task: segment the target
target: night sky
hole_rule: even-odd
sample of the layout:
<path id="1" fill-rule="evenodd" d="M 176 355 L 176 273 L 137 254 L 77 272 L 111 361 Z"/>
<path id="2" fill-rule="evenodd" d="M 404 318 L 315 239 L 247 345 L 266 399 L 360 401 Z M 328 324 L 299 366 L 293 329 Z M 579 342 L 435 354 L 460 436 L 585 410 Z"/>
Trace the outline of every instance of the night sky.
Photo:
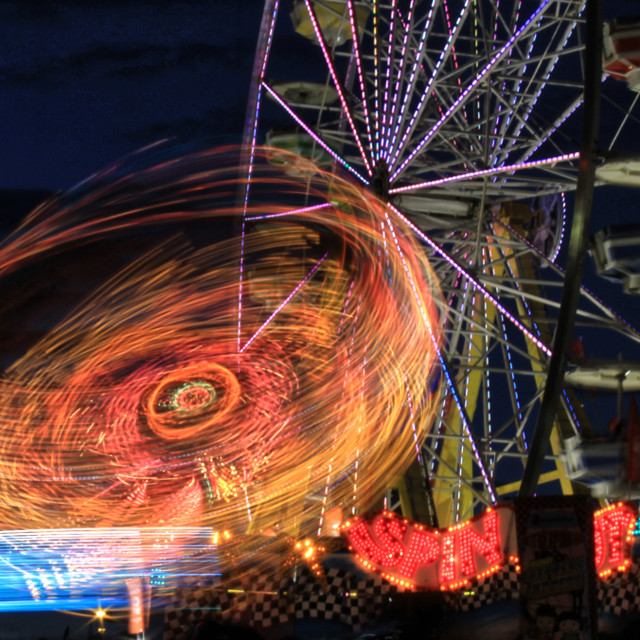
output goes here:
<path id="1" fill-rule="evenodd" d="M 214 137 L 222 142 L 239 141 L 244 120 L 255 47 L 262 13 L 261 0 L 195 0 L 163 2 L 152 0 L 84 0 L 39 1 L 0 1 L 0 188 L 26 188 L 67 189 L 94 172 L 142 146 L 166 137 L 184 140 Z"/>
<path id="2" fill-rule="evenodd" d="M 0 189 L 26 189 L 65 190 L 99 170 L 143 146 L 165 138 L 181 141 L 209 139 L 218 144 L 237 143 L 241 140 L 254 55 L 263 10 L 263 0 L 171 0 L 0 0 Z M 596 195 L 592 228 L 638 220 L 638 205 L 631 189 L 607 188 Z M 274 44 L 274 54 L 282 58 L 280 64 L 300 65 L 302 56 L 294 50 L 296 35 L 289 42 Z M 591 261 L 586 266 L 592 286 L 618 298 L 623 308 L 634 307 L 618 286 L 592 279 Z M 6 233 L 17 222 L 9 205 L 0 216 L 0 233 Z M 628 14 L 635 2 L 620 2 L 615 9 Z M 603 105 L 603 127 L 606 131 L 608 104 Z M 606 2 L 607 18 L 614 8 Z M 280 10 L 288 12 L 288 2 Z"/>

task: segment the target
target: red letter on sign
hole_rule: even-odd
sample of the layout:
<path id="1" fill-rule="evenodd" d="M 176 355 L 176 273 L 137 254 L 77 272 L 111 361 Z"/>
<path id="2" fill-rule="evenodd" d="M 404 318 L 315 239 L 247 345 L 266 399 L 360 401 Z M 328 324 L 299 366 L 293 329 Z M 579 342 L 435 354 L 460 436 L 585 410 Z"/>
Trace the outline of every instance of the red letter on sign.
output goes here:
<path id="1" fill-rule="evenodd" d="M 417 567 L 421 565 L 426 565 L 434 562 L 438 559 L 440 551 L 439 539 L 436 535 L 424 531 L 414 530 L 411 534 L 409 539 L 408 546 L 398 570 L 400 574 L 410 579 L 413 578 Z"/>
<path id="2" fill-rule="evenodd" d="M 364 559 L 377 564 L 383 564 L 383 562 L 388 562 L 388 554 L 385 558 L 385 549 L 381 548 L 373 538 L 365 521 L 360 521 L 348 530 L 348 535 L 350 543 L 354 548 Z M 387 563 L 385 566 L 389 566 Z"/>
<path id="3" fill-rule="evenodd" d="M 473 529 L 471 525 L 462 529 L 458 536 L 462 575 L 474 576 L 478 573 L 474 556 L 475 551 L 484 557 L 489 566 L 494 565 L 503 560 L 498 528 L 498 514 L 494 511 L 489 511 L 479 520 L 484 526 L 484 536 Z"/>
<path id="4" fill-rule="evenodd" d="M 362 520 L 349 529 L 347 534 L 350 543 L 359 554 L 366 560 L 386 568 L 396 567 L 402 559 L 404 552 L 404 548 L 402 544 L 402 538 L 407 528 L 395 519 L 379 515 L 375 520 L 372 527 L 376 537 L 372 535 L 369 523 Z"/>
<path id="5" fill-rule="evenodd" d="M 594 519 L 595 559 L 596 569 L 600 575 L 608 573 L 624 564 L 629 562 L 631 547 L 629 539 L 631 530 L 636 520 L 636 511 L 627 504 L 623 504 L 613 505 L 596 512 Z"/>
<path id="6" fill-rule="evenodd" d="M 399 521 L 381 515 L 376 518 L 374 525 L 374 532 L 385 552 L 382 560 L 380 564 L 385 567 L 396 567 L 403 557 L 404 549 L 402 542 L 406 529 Z"/>
<path id="7" fill-rule="evenodd" d="M 456 559 L 456 533 L 450 533 L 442 536 L 442 550 L 439 577 L 441 585 L 445 585 L 455 580 L 457 576 Z"/>

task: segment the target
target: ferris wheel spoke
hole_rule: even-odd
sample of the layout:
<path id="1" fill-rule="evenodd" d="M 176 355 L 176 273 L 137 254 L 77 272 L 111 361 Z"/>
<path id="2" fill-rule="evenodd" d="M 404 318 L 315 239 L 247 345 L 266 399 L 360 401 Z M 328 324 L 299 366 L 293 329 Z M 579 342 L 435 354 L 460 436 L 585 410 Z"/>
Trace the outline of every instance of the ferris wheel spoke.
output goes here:
<path id="1" fill-rule="evenodd" d="M 496 502 L 487 498 L 486 494 L 480 492 L 477 487 L 482 483 L 482 475 L 476 475 L 469 476 L 460 473 L 460 461 L 466 452 L 465 448 L 459 453 L 463 455 L 457 455 L 455 462 L 444 456 L 442 452 L 428 440 L 423 447 L 428 457 L 435 462 L 435 468 L 429 473 L 435 501 L 441 496 L 449 498 L 453 489 L 462 489 L 474 498 L 474 503 L 470 505 L 467 513 L 461 513 L 459 498 L 454 508 L 456 512 L 457 520 L 465 519 L 473 515 L 475 508 L 479 503 L 483 507 L 492 506 Z M 456 435 L 451 434 L 447 436 L 441 436 L 438 445 L 447 440 L 453 441 L 458 440 Z"/>
<path id="2" fill-rule="evenodd" d="M 418 70 L 424 59 L 426 42 L 433 25 L 433 16 L 438 0 L 432 0 L 431 5 L 424 19 L 424 25 L 422 29 L 418 40 L 411 43 L 411 50 L 413 53 L 411 66 L 408 70 L 408 77 L 406 78 L 401 74 L 404 85 L 402 100 L 397 102 L 399 106 L 395 114 L 395 123 L 388 146 L 388 153 L 389 157 L 393 156 L 397 151 L 396 142 L 398 139 L 398 134 L 402 129 L 406 122 L 411 99 L 416 93 L 420 74 Z M 412 34 L 411 25 L 407 25 L 406 30 Z"/>
<path id="3" fill-rule="evenodd" d="M 516 153 L 533 138 L 537 138 L 538 133 L 534 128 L 533 123 L 529 121 L 529 113 L 522 115 L 519 107 L 526 102 L 526 97 L 516 93 L 514 98 L 509 101 L 503 96 L 504 91 L 499 91 L 494 82 L 491 86 L 492 96 L 499 106 L 492 130 L 492 152 L 489 161 L 490 166 L 496 166 L 506 162 L 508 156 Z M 513 124 L 520 132 L 512 132 L 509 127 Z"/>
<path id="4" fill-rule="evenodd" d="M 317 204 L 293 209 L 287 209 L 281 212 L 265 214 L 250 215 L 246 215 L 245 220 L 248 221 L 261 221 L 290 216 L 294 216 L 322 209 L 330 208 L 332 205 L 327 202 L 322 202 Z"/>
<path id="5" fill-rule="evenodd" d="M 460 13 L 455 26 L 448 35 L 446 44 L 442 49 L 439 57 L 431 69 L 431 74 L 425 86 L 421 91 L 421 95 L 417 105 L 410 116 L 409 121 L 395 151 L 388 159 L 388 164 L 393 170 L 400 159 L 400 155 L 405 148 L 419 123 L 424 113 L 432 88 L 439 76 L 440 71 L 445 65 L 447 61 L 454 53 L 456 41 L 460 34 L 471 5 L 470 0 L 466 0 Z M 391 180 L 394 181 L 401 170 L 396 170 L 392 175 Z M 407 165 L 406 161 L 400 166 L 403 168 Z"/>
<path id="6" fill-rule="evenodd" d="M 478 447 L 475 441 L 475 437 L 470 427 L 471 422 L 466 412 L 466 406 L 459 392 L 454 379 L 450 373 L 450 365 L 440 347 L 435 340 L 432 328 L 428 326 L 438 357 L 442 373 L 446 381 L 448 391 L 459 410 L 456 416 L 455 434 L 463 435 L 462 441 L 458 438 L 453 445 L 459 450 L 454 456 L 457 460 L 455 475 L 457 483 L 461 483 L 463 475 L 462 470 L 463 460 L 467 459 L 466 465 L 473 464 L 479 469 L 485 488 L 493 503 L 495 503 L 496 494 L 489 475 L 482 461 Z M 386 220 L 397 250 L 404 264 L 404 258 L 398 245 L 393 225 L 387 213 Z M 457 501 L 457 517 L 460 518 L 460 501 Z M 425 321 L 428 325 L 427 315 L 423 313 Z M 391 211 L 395 211 L 394 207 L 390 207 Z M 449 464 L 450 469 L 454 468 Z"/>
<path id="7" fill-rule="evenodd" d="M 390 106 L 392 100 L 390 87 L 392 76 L 396 75 L 394 72 L 396 50 L 394 46 L 398 21 L 396 0 L 391 0 L 391 7 L 389 13 L 389 21 L 386 42 L 383 39 L 382 46 L 383 75 L 384 81 L 380 88 L 382 92 L 381 99 L 381 108 L 379 115 L 381 123 L 380 136 L 380 154 L 382 158 L 386 157 L 388 140 L 388 122 Z"/>
<path id="8" fill-rule="evenodd" d="M 608 146 L 608 151 L 613 148 L 623 129 L 629 120 L 634 120 L 640 123 L 640 119 L 634 117 L 633 115 L 637 104 L 640 99 L 640 93 L 637 93 L 634 98 L 632 103 L 629 108 L 623 110 L 623 118 L 613 135 L 611 141 Z M 612 103 L 613 108 L 620 109 L 620 107 L 616 102 Z"/>
<path id="9" fill-rule="evenodd" d="M 480 170 L 454 176 L 393 188 L 388 191 L 392 194 L 398 194 L 421 189 L 427 189 L 454 182 L 460 182 L 470 180 L 480 177 L 498 175 L 504 173 L 512 173 L 521 170 L 547 166 L 554 166 L 560 163 L 572 162 L 579 158 L 579 152 L 571 154 L 511 165 L 502 166 L 497 168 Z"/>
<path id="10" fill-rule="evenodd" d="M 354 167 L 334 151 L 305 123 L 267 83 L 263 81 L 262 84 L 269 94 L 295 121 L 311 138 L 346 169 L 358 178 L 362 183 L 367 184 L 368 182 Z"/>
<path id="11" fill-rule="evenodd" d="M 447 392 L 452 398 L 458 410 L 455 414 L 456 422 L 456 426 L 450 428 L 453 433 L 458 436 L 463 435 L 464 439 L 456 441 L 455 446 L 466 449 L 473 457 L 475 463 L 481 474 L 486 491 L 487 490 L 491 500 L 495 503 L 496 495 L 494 487 L 488 472 L 482 460 L 477 443 L 470 427 L 471 422 L 467 413 L 466 406 L 462 400 L 463 396 L 460 391 L 451 373 L 451 368 L 441 351 L 439 355 L 441 367 L 447 386 Z M 460 476 L 459 471 L 456 475 Z"/>
<path id="12" fill-rule="evenodd" d="M 372 176 L 372 169 L 362 144 L 359 133 L 354 122 L 352 114 L 347 102 L 344 89 L 334 66 L 323 34 L 318 22 L 315 11 L 310 0 L 304 0 L 317 40 L 320 45 L 325 61 L 341 103 L 344 115 L 347 119 L 352 133 L 369 176 Z"/>
<path id="13" fill-rule="evenodd" d="M 491 59 L 470 83 L 425 136 L 419 142 L 411 152 L 394 171 L 391 176 L 392 181 L 398 178 L 404 171 L 413 158 L 421 151 L 434 135 L 451 116 L 464 104 L 475 89 L 509 52 L 516 41 L 535 27 L 536 20 L 550 4 L 552 0 L 545 0 L 523 25 Z"/>
<path id="14" fill-rule="evenodd" d="M 503 313 L 529 338 L 548 355 L 552 355 L 550 349 L 545 345 L 525 327 L 504 307 L 499 300 L 494 297 L 471 273 L 467 268 L 460 264 L 449 255 L 423 232 L 407 219 L 396 209 L 390 205 L 391 208 L 415 230 L 419 237 L 437 253 L 453 266 L 466 281 L 480 292 L 499 310 Z"/>
<path id="15" fill-rule="evenodd" d="M 273 321 L 282 311 L 292 299 L 313 276 L 325 260 L 329 252 L 326 252 L 314 265 L 306 275 L 277 307 L 267 319 L 254 333 L 240 349 L 239 352 L 242 353 L 251 346 L 251 345 L 256 339 Z"/>
<path id="16" fill-rule="evenodd" d="M 408 9 L 408 15 L 404 19 L 397 8 L 399 22 L 404 26 L 400 55 L 395 85 L 391 93 L 392 99 L 392 108 L 389 117 L 389 124 L 385 138 L 386 157 L 388 159 L 404 119 L 402 115 L 410 94 L 410 90 L 416 78 L 416 70 L 423 52 L 425 37 L 420 38 L 418 43 L 410 42 L 411 36 L 415 29 L 415 23 L 416 17 L 414 11 L 415 0 L 412 0 Z M 406 85 L 404 91 L 400 90 L 402 85 Z M 410 55 L 412 51 L 411 44 L 414 48 L 414 54 Z M 399 100 L 400 93 L 404 96 Z M 427 32 L 426 25 L 423 34 Z M 430 16 L 426 16 L 429 22 Z"/>
<path id="17" fill-rule="evenodd" d="M 329 44 L 316 56 L 309 56 L 310 78 L 325 77 L 324 87 L 338 87 L 344 94 L 321 102 L 299 103 L 281 94 L 282 106 L 306 138 L 379 195 L 393 202 L 380 260 L 393 260 L 395 215 L 401 215 L 421 241 L 441 287 L 445 339 L 438 352 L 444 389 L 438 419 L 423 449 L 441 522 L 451 522 L 519 489 L 513 469 L 524 470 L 546 382 L 551 340 L 558 324 L 565 274 L 555 262 L 564 232 L 565 200 L 561 193 L 575 188 L 578 160 L 577 113 L 583 105 L 582 62 L 585 0 L 346 0 L 331 7 L 329 20 L 315 2 L 316 20 L 307 19 L 301 32 L 322 49 L 321 33 Z M 573 491 L 563 465 L 564 438 L 589 432 L 589 420 L 581 427 L 581 408 L 567 388 L 544 460 L 542 483 L 558 483 L 562 492 Z M 587 291 L 581 291 L 575 330 L 588 336 L 594 331 L 615 332 L 638 345 L 639 334 Z M 635 116 L 622 113 L 631 99 L 622 102 L 613 144 L 636 126 Z"/>
<path id="18" fill-rule="evenodd" d="M 366 85 L 363 69 L 363 63 L 360 51 L 358 25 L 356 21 L 356 14 L 354 6 L 354 0 L 347 0 L 347 5 L 353 45 L 353 51 L 361 96 L 361 101 L 369 148 L 369 151 L 372 157 L 374 156 L 374 140 L 371 128 L 371 120 L 368 107 L 368 91 Z"/>
<path id="19" fill-rule="evenodd" d="M 575 21 L 571 21 L 560 35 L 561 44 L 557 45 L 554 38 L 543 55 L 537 60 L 529 60 L 529 64 L 534 66 L 531 80 L 527 80 L 524 93 L 518 90 L 514 91 L 516 99 L 512 105 L 513 112 L 519 115 L 513 134 L 514 141 L 519 139 L 538 101 L 545 90 L 547 81 L 562 56 L 574 56 L 576 52 L 581 52 L 581 47 L 574 50 L 565 47 L 575 28 Z M 515 143 L 513 142 L 502 150 L 502 155 L 496 157 L 494 163 L 506 162 L 515 149 Z M 582 89 L 580 85 L 576 90 L 581 94 Z M 508 128 L 510 117 L 505 123 Z"/>

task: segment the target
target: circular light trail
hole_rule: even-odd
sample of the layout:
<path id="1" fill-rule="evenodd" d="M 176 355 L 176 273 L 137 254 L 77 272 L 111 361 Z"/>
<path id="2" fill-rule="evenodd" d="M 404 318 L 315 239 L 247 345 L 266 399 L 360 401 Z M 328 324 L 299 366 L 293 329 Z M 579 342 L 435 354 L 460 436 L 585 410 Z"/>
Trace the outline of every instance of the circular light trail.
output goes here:
<path id="1" fill-rule="evenodd" d="M 315 533 L 325 510 L 337 505 L 352 513 L 370 505 L 414 457 L 431 424 L 436 401 L 435 368 L 440 337 L 440 301 L 435 280 L 410 228 L 394 211 L 363 190 L 296 157 L 279 152 L 279 167 L 268 164 L 269 153 L 258 150 L 250 183 L 251 205 L 245 210 L 237 205 L 248 185 L 239 175 L 239 152 L 230 149 L 158 153 L 151 163 L 137 156 L 106 171 L 39 208 L 0 247 L 0 282 L 17 294 L 13 313 L 31 318 L 33 302 L 15 284 L 22 274 L 38 273 L 46 280 L 48 265 L 71 263 L 78 248 L 132 254 L 128 265 L 119 263 L 109 278 L 66 304 L 65 313 L 10 363 L 0 384 L 0 526 L 5 530 L 73 528 L 209 526 L 231 531 L 235 540 L 258 538 L 261 546 L 273 534 L 303 536 Z M 289 161 L 296 166 L 295 176 L 285 173 Z M 238 233 L 222 233 L 235 223 Z M 84 278 L 85 262 L 76 266 Z"/>

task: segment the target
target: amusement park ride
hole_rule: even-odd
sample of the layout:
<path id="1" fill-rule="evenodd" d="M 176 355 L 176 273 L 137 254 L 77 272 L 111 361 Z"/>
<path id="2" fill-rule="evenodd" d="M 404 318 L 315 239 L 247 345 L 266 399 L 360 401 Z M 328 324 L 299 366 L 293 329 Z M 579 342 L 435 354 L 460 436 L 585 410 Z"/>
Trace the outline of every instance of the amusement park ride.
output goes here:
<path id="1" fill-rule="evenodd" d="M 439 355 L 443 391 L 436 421 L 415 464 L 389 495 L 387 505 L 396 509 L 398 499 L 403 512 L 431 525 L 448 526 L 519 493 L 545 388 L 552 374 L 549 365 L 566 279 L 562 266 L 567 217 L 578 181 L 581 114 L 589 109 L 582 74 L 593 62 L 585 58 L 585 2 L 339 2 L 316 2 L 294 1 L 289 15 L 276 1 L 266 2 L 256 62 L 246 138 L 249 149 L 263 132 L 269 145 L 296 149 L 322 166 L 345 172 L 406 216 L 423 244 L 442 290 L 445 339 Z M 601 183 L 619 151 L 636 152 L 638 48 L 638 22 L 611 20 L 605 25 L 604 70 L 598 76 L 607 131 L 600 138 L 594 160 Z M 535 453 L 544 460 L 536 492 L 569 494 L 588 491 L 569 469 L 567 452 L 575 450 L 573 443 L 594 440 L 598 433 L 568 384 L 559 393 L 548 444 Z M 638 333 L 603 302 L 581 286 L 574 331 L 603 359 L 610 346 L 624 354 L 623 361 L 637 361 Z M 283 65 L 284 43 L 296 35 L 307 40 L 305 54 Z M 600 123 L 587 123 L 596 138 Z"/>
<path id="2" fill-rule="evenodd" d="M 190 262 L 177 253 L 162 267 L 157 254 L 142 258 L 99 291 L 89 308 L 77 311 L 13 367 L 3 385 L 2 490 L 11 497 L 0 556 L 35 599 L 70 582 L 69 565 L 78 575 L 96 565 L 100 548 L 109 550 L 120 581 L 142 550 L 159 565 L 213 542 L 222 558 L 227 537 L 233 553 L 257 557 L 269 540 L 327 533 L 335 524 L 377 509 L 432 529 L 436 547 L 518 495 L 595 495 L 602 505 L 636 496 L 633 449 L 619 465 L 627 471 L 610 481 L 588 473 L 589 447 L 601 446 L 607 436 L 575 391 L 613 377 L 621 408 L 625 394 L 639 389 L 640 332 L 580 283 L 593 184 L 637 184 L 640 137 L 640 28 L 636 22 L 606 16 L 603 56 L 592 45 L 603 33 L 595 3 L 577 0 L 381 0 L 266 0 L 254 64 L 240 170 L 206 168 L 216 155 L 193 153 L 180 160 L 159 154 L 155 167 L 112 168 L 36 213 L 0 250 L 0 278 L 56 247 L 154 223 L 203 217 L 205 197 L 237 216 L 239 233 L 219 249 L 198 251 Z M 612 251 L 628 242 L 629 232 L 621 239 L 597 236 L 592 251 L 615 263 Z M 633 443 L 640 426 L 626 423 L 614 444 Z M 633 265 L 618 263 L 630 291 L 638 287 Z M 24 424 L 34 453 L 22 460 Z M 578 337 L 590 352 L 568 355 Z M 63 355 L 50 375 L 41 364 Z"/>

